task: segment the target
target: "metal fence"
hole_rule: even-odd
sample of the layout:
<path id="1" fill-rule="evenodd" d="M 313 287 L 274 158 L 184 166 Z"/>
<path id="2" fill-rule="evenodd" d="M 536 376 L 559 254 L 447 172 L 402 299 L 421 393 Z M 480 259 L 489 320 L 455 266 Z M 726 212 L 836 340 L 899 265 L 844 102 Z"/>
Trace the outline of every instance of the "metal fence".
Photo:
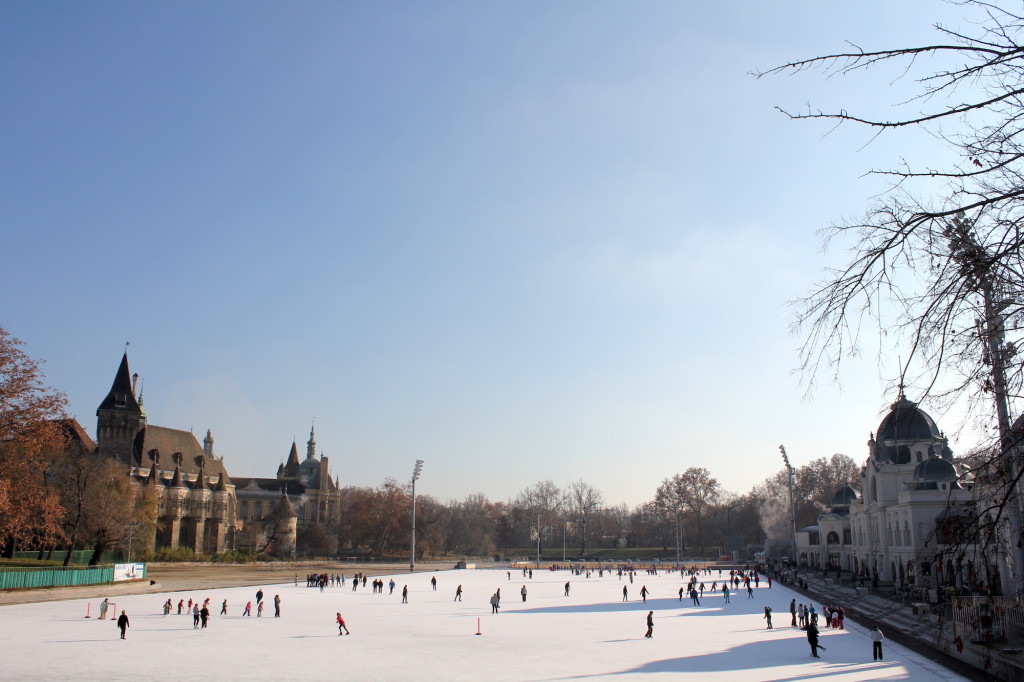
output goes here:
<path id="1" fill-rule="evenodd" d="M 1018 642 L 1024 639 L 1024 605 L 1016 597 L 980 597 L 957 597 L 952 600 L 954 633 L 965 641 L 998 642 L 1013 641 Z"/>
<path id="2" fill-rule="evenodd" d="M 85 585 L 106 583 L 114 581 L 114 566 L 96 566 L 94 567 L 51 567 L 35 569 L 19 568 L 0 570 L 0 589 L 37 588 L 48 587 Z"/>

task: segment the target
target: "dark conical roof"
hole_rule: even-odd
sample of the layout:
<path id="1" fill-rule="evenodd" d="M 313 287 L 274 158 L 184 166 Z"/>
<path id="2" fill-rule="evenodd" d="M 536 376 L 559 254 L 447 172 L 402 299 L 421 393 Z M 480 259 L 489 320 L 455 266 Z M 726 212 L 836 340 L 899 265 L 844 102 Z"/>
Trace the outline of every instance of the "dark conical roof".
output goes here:
<path id="1" fill-rule="evenodd" d="M 156 485 L 160 483 L 159 477 L 157 469 L 157 465 L 155 462 L 151 465 L 149 474 L 146 480 L 147 484 Z"/>
<path id="2" fill-rule="evenodd" d="M 282 497 L 280 503 L 275 510 L 274 516 L 282 519 L 297 518 L 298 515 L 285 491 L 285 487 L 282 487 Z"/>
<path id="3" fill-rule="evenodd" d="M 226 489 L 225 476 L 223 470 L 216 484 L 215 489 L 218 492 L 226 492 L 227 488 Z"/>
<path id="4" fill-rule="evenodd" d="M 141 409 L 134 395 L 128 363 L 127 352 L 125 352 L 111 388 L 106 397 L 97 410 L 120 410 L 137 412 L 141 413 Z"/>
<path id="5" fill-rule="evenodd" d="M 293 477 L 298 475 L 300 464 L 297 452 L 297 447 L 294 440 L 289 455 L 289 456 L 285 465 L 284 472 L 286 476 Z"/>
<path id="6" fill-rule="evenodd" d="M 180 466 L 176 465 L 172 479 L 169 487 L 185 487 L 182 481 L 182 477 L 181 473 Z"/>

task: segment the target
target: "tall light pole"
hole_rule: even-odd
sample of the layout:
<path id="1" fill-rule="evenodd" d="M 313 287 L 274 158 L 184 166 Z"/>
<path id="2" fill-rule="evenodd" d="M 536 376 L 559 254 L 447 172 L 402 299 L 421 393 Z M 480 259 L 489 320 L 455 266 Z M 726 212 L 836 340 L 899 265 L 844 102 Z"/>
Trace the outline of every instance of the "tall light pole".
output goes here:
<path id="1" fill-rule="evenodd" d="M 788 473 L 788 486 L 790 502 L 790 522 L 792 550 L 793 556 L 791 559 L 796 567 L 799 565 L 797 554 L 794 495 L 793 491 L 795 472 L 789 461 L 786 451 L 783 445 L 779 445 L 779 449 Z"/>
<path id="2" fill-rule="evenodd" d="M 420 476 L 423 463 L 423 460 L 416 460 L 411 481 L 412 495 L 412 513 L 410 564 L 410 573 L 414 572 L 415 560 L 415 541 L 416 519 L 416 500 L 415 485 Z"/>

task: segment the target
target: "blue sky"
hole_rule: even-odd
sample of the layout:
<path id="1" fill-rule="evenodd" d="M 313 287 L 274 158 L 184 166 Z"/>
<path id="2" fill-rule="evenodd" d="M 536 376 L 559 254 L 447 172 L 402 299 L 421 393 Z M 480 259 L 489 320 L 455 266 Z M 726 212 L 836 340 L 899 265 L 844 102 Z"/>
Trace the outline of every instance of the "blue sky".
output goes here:
<path id="1" fill-rule="evenodd" d="M 212 434 L 234 476 L 272 476 L 295 436 L 302 446 L 315 417 L 319 445 L 344 485 L 376 485 L 389 476 L 407 478 L 416 459 L 426 460 L 419 490 L 445 500 L 479 492 L 500 500 L 543 478 L 564 484 L 581 477 L 602 490 L 608 503 L 647 501 L 661 480 L 692 466 L 707 466 L 727 489 L 741 494 L 782 467 L 776 446 L 784 442 L 795 465 L 840 451 L 861 460 L 868 435 L 894 397 L 885 387 L 897 372 L 895 358 L 855 360 L 837 388 L 825 378 L 809 400 L 800 384 L 789 306 L 841 253 L 822 255 L 816 230 L 859 211 L 884 185 L 863 173 L 907 157 L 942 159 L 934 139 L 912 133 L 872 142 L 866 132 L 788 121 L 772 105 L 886 111 L 913 83 L 880 69 L 860 77 L 827 79 L 816 73 L 755 80 L 748 72 L 858 43 L 867 49 L 930 42 L 933 21 L 959 22 L 959 9 L 933 1 L 830 3 L 808 2 L 6 2 L 0 5 L 0 225 L 4 254 L 2 324 L 23 341 L 90 433 L 127 341 L 152 423 Z M 942 427 L 953 430 L 957 420 L 934 411 Z M 966 433 L 953 450 L 974 444 Z"/>

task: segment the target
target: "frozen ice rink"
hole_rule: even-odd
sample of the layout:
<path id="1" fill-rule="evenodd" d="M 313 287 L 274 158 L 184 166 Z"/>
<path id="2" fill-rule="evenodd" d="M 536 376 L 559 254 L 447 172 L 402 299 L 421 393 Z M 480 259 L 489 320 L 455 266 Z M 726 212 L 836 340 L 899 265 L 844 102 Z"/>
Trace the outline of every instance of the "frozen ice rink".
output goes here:
<path id="1" fill-rule="evenodd" d="M 92 618 L 86 619 L 87 601 L 77 600 L 0 607 L 4 655 L 0 675 L 4 680 L 349 680 L 570 680 L 608 677 L 618 681 L 667 678 L 701 680 L 955 680 L 965 679 L 917 654 L 886 640 L 884 662 L 873 662 L 866 624 L 846 620 L 846 630 L 821 629 L 822 659 L 811 658 L 804 632 L 789 626 L 789 601 L 800 596 L 776 585 L 770 590 L 763 579 L 751 599 L 742 588 L 725 604 L 720 592 L 713 596 L 706 591 L 700 607 L 679 598 L 680 575 L 637 573 L 633 583 L 612 573 L 588 578 L 563 572 L 535 571 L 532 580 L 503 570 L 464 570 L 384 576 L 385 594 L 372 594 L 369 584 L 352 592 L 350 573 L 344 587 L 307 588 L 302 574 L 298 584 L 262 585 L 266 607 L 262 618 L 255 615 L 255 587 L 123 596 L 111 600 L 131 618 L 127 639 L 122 642 L 113 620 L 97 621 L 99 598 L 90 600 Z M 194 630 L 191 615 L 161 615 L 164 601 L 210 598 L 212 617 L 207 630 Z M 338 637 L 334 614 L 341 612 L 352 634 Z M 501 613 L 492 615 L 488 598 L 501 588 Z M 654 610 L 654 637 L 644 638 L 647 611 Z M 762 611 L 766 605 L 773 608 L 775 629 L 767 630 Z M 273 597 L 282 598 L 282 618 L 273 618 Z M 248 600 L 254 601 L 253 617 L 240 615 Z M 410 602 L 403 605 L 400 591 L 408 584 Z M 223 599 L 228 599 L 228 616 L 218 616 Z M 458 584 L 463 586 L 463 601 L 453 601 Z M 645 604 L 639 597 L 643 585 L 651 592 Z M 622 603 L 622 586 L 629 587 L 629 602 Z M 387 581 L 396 581 L 394 594 L 388 594 Z M 438 578 L 437 592 L 431 589 L 431 576 Z M 524 584 L 528 593 L 524 603 L 519 592 Z M 565 581 L 569 580 L 570 596 L 564 596 Z"/>

